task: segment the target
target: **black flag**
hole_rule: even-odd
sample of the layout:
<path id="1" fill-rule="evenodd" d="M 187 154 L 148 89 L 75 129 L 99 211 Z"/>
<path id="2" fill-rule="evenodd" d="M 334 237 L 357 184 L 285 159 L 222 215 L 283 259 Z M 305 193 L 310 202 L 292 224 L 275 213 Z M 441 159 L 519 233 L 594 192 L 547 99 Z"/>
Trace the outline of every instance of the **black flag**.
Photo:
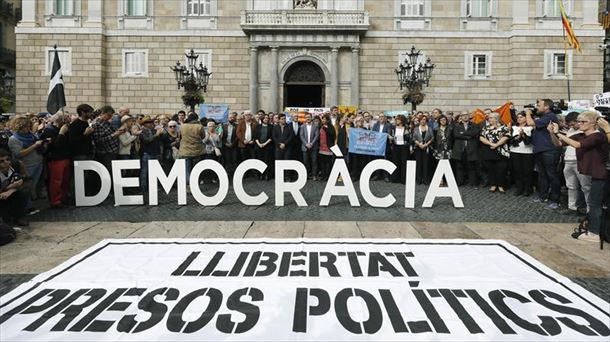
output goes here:
<path id="1" fill-rule="evenodd" d="M 55 46 L 53 64 L 49 88 L 48 92 L 47 111 L 52 114 L 54 114 L 66 105 L 64 90 L 63 75 L 62 76 L 61 66 L 58 54 L 56 47 Z"/>

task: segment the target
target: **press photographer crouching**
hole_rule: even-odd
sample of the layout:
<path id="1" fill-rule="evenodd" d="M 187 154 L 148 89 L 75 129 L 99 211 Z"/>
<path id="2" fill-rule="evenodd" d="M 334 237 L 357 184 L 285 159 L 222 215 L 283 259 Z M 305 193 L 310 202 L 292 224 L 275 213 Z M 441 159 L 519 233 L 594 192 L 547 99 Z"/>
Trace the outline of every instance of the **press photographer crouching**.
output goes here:
<path id="1" fill-rule="evenodd" d="M 597 112 L 589 111 L 580 114 L 577 120 L 581 133 L 570 136 L 560 133 L 558 124 L 551 122 L 548 127 L 552 140 L 558 139 L 563 144 L 571 146 L 576 149 L 577 164 L 578 172 L 591 178 L 591 189 L 588 196 L 587 202 L 589 209 L 587 215 L 588 224 L 586 229 L 577 231 L 572 235 L 580 240 L 599 242 L 602 219 L 602 205 L 606 195 L 607 176 L 606 163 L 608 159 L 609 148 L 607 135 L 610 135 L 610 131 L 607 122 L 598 116 Z M 604 129 L 600 130 L 598 127 L 598 120 Z"/>
<path id="2" fill-rule="evenodd" d="M 26 207 L 28 203 L 29 197 L 27 188 L 22 177 L 12 166 L 10 154 L 7 150 L 0 149 L 0 216 L 5 224 L 14 224 L 20 226 L 27 226 L 28 222 L 24 218 L 27 213 Z"/>

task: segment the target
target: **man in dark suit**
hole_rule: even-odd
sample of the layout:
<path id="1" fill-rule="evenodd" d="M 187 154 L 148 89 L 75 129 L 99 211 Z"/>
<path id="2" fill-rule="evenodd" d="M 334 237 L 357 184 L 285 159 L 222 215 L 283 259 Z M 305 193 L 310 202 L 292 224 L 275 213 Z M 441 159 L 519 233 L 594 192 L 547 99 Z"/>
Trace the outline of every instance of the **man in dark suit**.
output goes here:
<path id="1" fill-rule="evenodd" d="M 319 126 L 312 124 L 312 116 L 308 113 L 306 116 L 306 123 L 301 126 L 299 137 L 301 148 L 300 148 L 305 166 L 307 170 L 309 179 L 317 180 L 317 160 L 319 148 Z"/>
<path id="2" fill-rule="evenodd" d="M 291 153 L 290 157 L 292 160 L 296 160 L 303 161 L 301 151 L 301 142 L 299 138 L 298 140 L 301 125 L 298 120 L 299 114 L 294 112 L 291 116 L 291 121 L 289 125 L 293 131 L 293 135 L 297 138 L 293 140 L 290 152 Z"/>
<path id="3" fill-rule="evenodd" d="M 382 113 L 380 113 L 377 122 L 373 126 L 372 131 L 383 133 L 387 134 L 386 148 L 385 152 L 385 156 L 381 157 L 376 157 L 373 159 L 384 159 L 389 160 L 390 152 L 390 137 L 393 130 L 391 124 L 387 122 L 387 117 Z M 385 171 L 376 171 L 374 175 L 371 180 L 375 181 L 383 178 L 386 182 L 390 182 L 390 175 Z"/>
<path id="4" fill-rule="evenodd" d="M 453 125 L 453 138 L 454 140 L 452 154 L 452 158 L 455 164 L 456 178 L 458 185 L 465 185 L 464 170 L 468 171 L 467 172 L 470 185 L 476 188 L 478 185 L 478 181 L 476 173 L 478 156 L 478 151 L 480 127 L 471 122 L 469 112 L 463 111 L 459 117 L 459 121 Z"/>
<path id="5" fill-rule="evenodd" d="M 223 127 L 222 141 L 223 143 L 223 150 L 222 152 L 224 167 L 231 178 L 237 166 L 238 157 L 237 128 L 236 119 L 237 113 L 234 112 L 228 115 L 228 121 Z"/>
<path id="6" fill-rule="evenodd" d="M 273 127 L 273 139 L 275 146 L 275 156 L 276 160 L 290 160 L 290 149 L 292 146 L 292 142 L 294 138 L 294 134 L 292 128 L 286 124 L 286 118 L 284 114 L 279 114 L 279 124 Z"/>

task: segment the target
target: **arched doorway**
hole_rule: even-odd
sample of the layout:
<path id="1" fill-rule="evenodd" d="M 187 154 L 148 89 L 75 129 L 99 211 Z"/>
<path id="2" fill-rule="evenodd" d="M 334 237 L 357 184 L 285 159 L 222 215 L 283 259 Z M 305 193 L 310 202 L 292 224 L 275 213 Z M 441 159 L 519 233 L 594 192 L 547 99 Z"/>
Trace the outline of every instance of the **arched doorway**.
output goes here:
<path id="1" fill-rule="evenodd" d="M 323 70 L 316 64 L 310 61 L 298 61 L 289 67 L 284 74 L 284 107 L 324 107 L 325 99 L 325 79 Z"/>

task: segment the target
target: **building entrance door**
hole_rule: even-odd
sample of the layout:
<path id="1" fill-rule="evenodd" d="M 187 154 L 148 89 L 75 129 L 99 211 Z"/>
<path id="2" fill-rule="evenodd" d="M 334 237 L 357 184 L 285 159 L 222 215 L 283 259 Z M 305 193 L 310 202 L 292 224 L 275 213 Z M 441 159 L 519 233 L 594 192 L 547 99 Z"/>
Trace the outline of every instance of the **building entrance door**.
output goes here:
<path id="1" fill-rule="evenodd" d="M 319 66 L 312 62 L 306 61 L 301 61 L 292 65 L 286 72 L 284 78 L 284 107 L 325 107 L 325 80 L 323 72 Z"/>

